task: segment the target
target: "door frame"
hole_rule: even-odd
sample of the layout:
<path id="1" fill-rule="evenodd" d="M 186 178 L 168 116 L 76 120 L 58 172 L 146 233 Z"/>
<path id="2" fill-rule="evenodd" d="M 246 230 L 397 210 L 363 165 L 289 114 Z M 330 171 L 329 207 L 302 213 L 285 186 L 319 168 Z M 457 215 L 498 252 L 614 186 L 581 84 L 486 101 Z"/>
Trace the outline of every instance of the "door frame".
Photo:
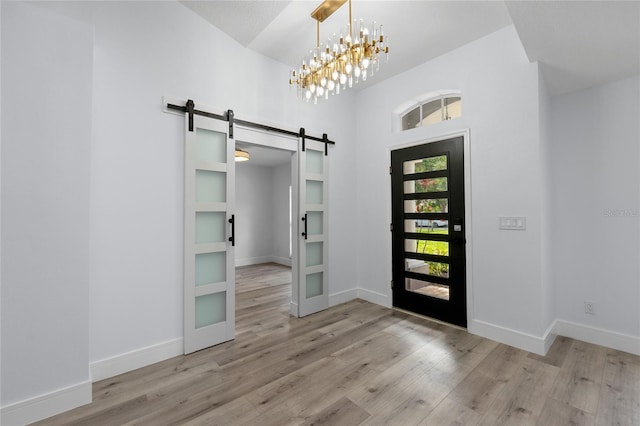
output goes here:
<path id="1" fill-rule="evenodd" d="M 299 216 L 298 207 L 298 149 L 299 139 L 296 137 L 284 135 L 235 124 L 234 127 L 234 133 L 235 141 L 277 149 L 285 150 L 291 153 L 291 185 L 292 189 L 291 212 L 291 217 L 295 219 Z M 299 225 L 297 220 L 292 220 L 292 227 L 291 231 L 292 243 L 291 266 L 292 271 L 291 286 L 291 293 L 289 307 L 290 314 L 296 317 L 299 317 L 298 303 L 299 285 L 300 285 L 297 272 L 299 267 L 298 250 L 298 245 Z"/>
<path id="2" fill-rule="evenodd" d="M 472 196 L 471 158 L 470 141 L 470 128 L 460 130 L 447 133 L 442 133 L 426 138 L 414 139 L 409 142 L 393 145 L 388 147 L 388 163 L 391 164 L 391 152 L 397 150 L 404 148 L 414 147 L 457 137 L 463 137 L 464 167 L 464 179 L 465 191 L 464 195 L 465 209 L 465 252 L 466 260 L 465 264 L 466 270 L 466 299 L 467 329 L 471 331 L 473 320 L 473 267 Z M 392 247 L 392 243 L 391 232 L 389 232 L 389 282 L 393 280 Z M 392 194 L 391 175 L 389 175 L 388 188 L 388 200 L 392 201 Z M 391 202 L 389 202 L 387 212 L 388 222 L 392 224 L 392 213 Z M 387 294 L 391 307 L 393 298 L 392 289 L 389 287 Z"/>
<path id="3" fill-rule="evenodd" d="M 299 218 L 299 168 L 300 138 L 245 126 L 237 122 L 234 125 L 234 139 L 257 145 L 288 150 L 293 152 L 292 159 L 292 218 Z M 292 220 L 292 273 L 296 278 L 292 278 L 292 293 L 290 305 L 290 314 L 299 318 L 298 300 L 301 282 L 294 283 L 298 275 L 299 262 L 298 253 L 299 243 L 300 227 L 299 220 Z M 183 117 L 185 112 L 168 108 L 169 104 L 186 107 L 186 100 L 162 95 L 162 112 Z M 197 101 L 198 109 L 206 111 L 220 111 L 220 109 Z M 321 133 L 312 129 L 307 129 L 311 132 Z M 295 146 L 289 144 L 292 140 Z M 277 127 L 277 123 L 272 123 Z"/>

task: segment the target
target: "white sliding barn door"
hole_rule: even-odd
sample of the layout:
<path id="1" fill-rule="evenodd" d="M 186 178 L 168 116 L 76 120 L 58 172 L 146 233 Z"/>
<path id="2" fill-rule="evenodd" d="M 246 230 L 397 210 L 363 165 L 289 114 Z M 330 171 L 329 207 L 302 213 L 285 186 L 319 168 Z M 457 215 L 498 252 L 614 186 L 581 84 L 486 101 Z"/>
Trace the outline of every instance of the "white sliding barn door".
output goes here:
<path id="1" fill-rule="evenodd" d="M 229 126 L 227 122 L 195 115 L 193 131 L 189 131 L 187 115 L 185 143 L 184 214 L 184 354 L 234 339 L 235 306 L 234 230 L 235 188 L 235 165 L 234 160 L 235 142 L 228 135 Z"/>
<path id="2" fill-rule="evenodd" d="M 304 143 L 305 149 L 299 151 L 299 162 L 298 166 L 299 180 L 299 200 L 298 267 L 299 281 L 298 303 L 299 316 L 305 316 L 328 308 L 328 169 L 328 156 L 325 156 L 325 143 L 306 140 Z"/>

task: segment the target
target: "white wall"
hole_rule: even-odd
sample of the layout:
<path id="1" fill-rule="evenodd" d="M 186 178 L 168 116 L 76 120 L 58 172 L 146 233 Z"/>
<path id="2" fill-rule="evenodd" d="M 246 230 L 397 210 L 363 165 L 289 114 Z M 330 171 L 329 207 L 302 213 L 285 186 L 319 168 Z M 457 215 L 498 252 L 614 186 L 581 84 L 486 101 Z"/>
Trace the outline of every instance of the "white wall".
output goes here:
<path id="1" fill-rule="evenodd" d="M 240 266 L 274 261 L 290 265 L 289 252 L 289 201 L 288 192 L 291 181 L 291 169 L 290 165 L 275 167 L 255 166 L 248 163 L 236 163 L 236 265 Z"/>
<path id="2" fill-rule="evenodd" d="M 25 16 L 6 16 L 11 4 L 3 1 L 3 68 L 8 49 L 17 50 L 23 42 L 17 37 L 6 38 L 9 28 L 20 29 L 36 17 L 39 25 L 28 35 L 26 40 L 47 39 L 35 57 L 50 61 L 46 69 L 65 69 L 71 66 L 82 71 L 93 62 L 93 83 L 86 84 L 86 77 L 63 80 L 64 97 L 47 87 L 36 94 L 43 109 L 74 108 L 58 122 L 64 124 L 71 120 L 81 130 L 92 122 L 92 138 L 79 149 L 46 154 L 42 168 L 34 169 L 33 181 L 58 184 L 59 173 L 82 174 L 57 200 L 46 198 L 57 215 L 64 210 L 63 220 L 75 219 L 73 229 L 86 229 L 77 236 L 92 236 L 76 259 L 68 259 L 66 251 L 47 258 L 39 247 L 34 250 L 46 265 L 55 262 L 61 272 L 71 268 L 86 279 L 48 287 L 42 296 L 49 301 L 65 300 L 63 310 L 53 303 L 38 311 L 27 298 L 12 299 L 4 282 L 11 271 L 3 270 L 3 364 L 16 371 L 27 371 L 40 361 L 44 367 L 60 353 L 74 350 L 74 355 L 46 373 L 52 377 L 29 388 L 26 382 L 3 392 L 3 403 L 32 398 L 43 392 L 86 378 L 89 361 L 93 371 L 120 371 L 177 353 L 182 336 L 182 192 L 184 120 L 179 116 L 162 112 L 161 96 L 195 100 L 197 105 L 212 105 L 218 113 L 231 108 L 239 118 L 296 130 L 303 126 L 312 135 L 327 133 L 337 144 L 331 148 L 330 203 L 336 212 L 355 211 L 352 197 L 343 182 L 356 180 L 352 166 L 355 132 L 351 120 L 354 98 L 349 92 L 318 105 L 303 104 L 284 84 L 289 68 L 245 49 L 178 2 L 45 2 L 29 8 Z M 355 270 L 340 264 L 355 252 L 355 242 L 347 236 L 352 221 L 345 213 L 331 216 L 331 245 L 329 290 L 331 294 L 355 293 Z M 93 51 L 83 47 L 88 37 L 83 33 L 74 42 L 56 34 L 60 26 L 49 10 L 80 19 L 94 28 Z M 55 221 L 33 225 L 43 235 L 69 234 Z M 5 345 L 11 334 L 6 327 L 23 336 L 24 352 L 18 344 L 8 360 Z M 35 141 L 43 145 L 52 138 L 48 127 L 55 124 L 44 122 L 35 128 Z M 60 328 L 64 338 L 57 342 L 43 336 L 45 330 L 63 322 L 74 323 Z M 32 225 L 30 214 L 14 214 L 16 232 Z M 14 187 L 3 177 L 3 221 L 7 210 L 6 195 Z M 69 57 L 48 54 L 66 47 L 79 50 Z M 38 324 L 31 336 L 18 332 L 23 325 Z M 12 69 L 15 75 L 29 71 L 17 61 Z M 47 341 L 47 353 L 27 350 Z M 90 195 L 75 196 L 76 189 L 89 185 Z M 26 264 L 27 254 L 16 255 L 16 262 Z M 37 266 L 28 272 L 35 275 L 47 270 Z M 27 91 L 26 101 L 37 91 L 37 85 Z M 6 151 L 3 135 L 3 175 Z M 3 86 L 3 101 L 10 99 Z M 15 307 L 4 310 L 10 300 Z M 10 236 L 3 227 L 3 240 Z M 31 287 L 19 291 L 26 296 Z M 25 324 L 25 312 L 31 315 Z"/>
<path id="3" fill-rule="evenodd" d="M 552 98 L 551 108 L 553 144 L 553 237 L 555 281 L 558 319 L 589 327 L 619 333 L 636 339 L 636 352 L 640 354 L 640 276 L 638 268 L 640 257 L 640 127 L 640 76 L 561 96 Z M 589 315 L 584 312 L 584 301 L 594 302 L 596 315 Z"/>
<path id="4" fill-rule="evenodd" d="M 285 264 L 290 264 L 290 217 L 289 188 L 291 184 L 291 163 L 272 168 L 272 186 L 273 208 L 273 240 L 272 255 L 275 261 Z"/>
<path id="5" fill-rule="evenodd" d="M 95 23 L 96 27 L 94 103 L 96 111 L 92 177 L 91 359 L 95 361 L 182 336 L 182 144 L 184 125 L 182 118 L 160 112 L 160 96 L 169 95 L 183 99 L 191 98 L 204 105 L 219 106 L 220 110 L 233 109 L 237 117 L 269 124 L 276 123 L 291 129 L 302 127 L 317 134 L 319 128 L 339 142 L 333 155 L 340 158 L 348 148 L 349 134 L 340 113 L 340 104 L 334 102 L 331 109 L 324 105 L 314 106 L 299 102 L 286 86 L 273 84 L 289 72 L 287 68 L 245 49 L 182 5 L 170 3 L 125 3 L 96 5 Z M 349 281 L 335 280 L 336 290 Z M 122 107 L 123 103 L 135 106 L 135 112 Z M 140 315 L 140 306 L 145 306 L 145 315 Z M 342 102 L 350 103 L 348 96 Z"/>
<path id="6" fill-rule="evenodd" d="M 272 181 L 272 169 L 268 167 L 257 166 L 246 163 L 237 163 L 236 172 L 236 261 L 237 266 L 266 262 L 271 255 L 273 243 L 273 212 Z"/>
<path id="7" fill-rule="evenodd" d="M 359 257 L 358 280 L 363 296 L 387 305 L 391 304 L 390 280 L 391 276 L 390 195 L 390 181 L 388 171 L 391 147 L 420 141 L 466 128 L 470 128 L 471 163 L 471 190 L 472 228 L 472 252 L 473 256 L 470 330 L 491 337 L 539 350 L 549 320 L 542 315 L 544 301 L 541 280 L 541 180 L 537 65 L 529 63 L 513 27 L 508 27 L 358 93 L 357 125 L 358 165 L 357 199 L 358 205 L 357 216 Z M 461 89 L 463 99 L 462 118 L 435 125 L 402 132 L 393 132 L 394 109 L 411 98 L 441 89 Z M 499 231 L 498 216 L 527 216 L 527 231 Z"/>
<path id="8" fill-rule="evenodd" d="M 2 347 L 2 406 L 6 407 L 26 399 L 67 387 L 81 386 L 80 401 L 88 402 L 91 397 L 89 370 L 89 209 L 92 84 L 93 31 L 89 26 L 29 4 L 3 1 L 2 6 Z M 9 410 L 3 410 L 3 423 L 10 424 L 14 421 Z"/>

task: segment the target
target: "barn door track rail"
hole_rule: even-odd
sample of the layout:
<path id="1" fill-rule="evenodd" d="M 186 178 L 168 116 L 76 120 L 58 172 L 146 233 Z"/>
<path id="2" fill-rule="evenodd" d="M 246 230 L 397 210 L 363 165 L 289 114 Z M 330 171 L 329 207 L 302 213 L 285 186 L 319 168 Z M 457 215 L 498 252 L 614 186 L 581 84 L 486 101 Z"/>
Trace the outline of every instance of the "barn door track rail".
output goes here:
<path id="1" fill-rule="evenodd" d="M 189 120 L 189 131 L 193 132 L 194 127 L 193 120 L 194 115 L 198 115 L 229 122 L 229 136 L 233 139 L 233 132 L 234 124 L 257 129 L 298 137 L 302 139 L 302 151 L 305 151 L 305 140 L 312 140 L 324 143 L 325 149 L 325 155 L 328 155 L 328 145 L 335 145 L 334 141 L 329 140 L 328 136 L 325 132 L 322 137 L 318 137 L 307 135 L 304 128 L 300 128 L 298 132 L 278 128 L 249 121 L 236 119 L 233 110 L 227 110 L 226 114 L 222 115 L 196 109 L 194 101 L 189 99 L 184 106 L 167 103 L 167 109 L 182 112 L 188 114 Z"/>

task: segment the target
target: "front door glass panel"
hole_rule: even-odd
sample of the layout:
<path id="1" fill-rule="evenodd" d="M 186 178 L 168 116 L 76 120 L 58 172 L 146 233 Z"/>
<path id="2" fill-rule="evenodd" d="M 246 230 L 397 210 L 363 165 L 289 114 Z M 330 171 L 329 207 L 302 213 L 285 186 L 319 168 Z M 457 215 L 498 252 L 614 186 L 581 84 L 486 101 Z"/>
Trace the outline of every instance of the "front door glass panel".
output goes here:
<path id="1" fill-rule="evenodd" d="M 435 177 L 433 178 L 427 178 L 412 180 L 405 181 L 405 194 L 439 192 L 447 191 L 448 186 L 447 177 Z"/>
<path id="2" fill-rule="evenodd" d="M 415 273 L 434 276 L 444 278 L 449 278 L 449 264 L 441 262 L 428 261 L 417 259 L 411 259 L 407 258 L 405 261 L 405 271 Z"/>
<path id="3" fill-rule="evenodd" d="M 428 198 L 426 199 L 412 199 L 404 201 L 405 211 L 407 213 L 448 213 L 448 198 Z"/>
<path id="4" fill-rule="evenodd" d="M 405 278 L 405 284 L 406 290 L 415 293 L 425 296 L 436 298 L 448 301 L 449 299 L 449 286 L 445 284 L 439 284 L 417 279 L 411 278 Z"/>
<path id="5" fill-rule="evenodd" d="M 409 174 L 427 172 L 442 171 L 447 169 L 447 155 L 439 155 L 435 156 L 426 158 L 422 158 L 403 162 L 403 174 Z"/>
<path id="6" fill-rule="evenodd" d="M 445 241 L 425 240 L 420 240 L 408 238 L 405 241 L 405 251 L 412 253 L 424 254 L 440 256 L 449 256 L 449 242 Z"/>
<path id="7" fill-rule="evenodd" d="M 408 219 L 404 221 L 404 231 L 408 233 L 416 233 L 435 234 L 448 235 L 449 226 L 448 225 L 449 220 L 441 219 Z"/>

